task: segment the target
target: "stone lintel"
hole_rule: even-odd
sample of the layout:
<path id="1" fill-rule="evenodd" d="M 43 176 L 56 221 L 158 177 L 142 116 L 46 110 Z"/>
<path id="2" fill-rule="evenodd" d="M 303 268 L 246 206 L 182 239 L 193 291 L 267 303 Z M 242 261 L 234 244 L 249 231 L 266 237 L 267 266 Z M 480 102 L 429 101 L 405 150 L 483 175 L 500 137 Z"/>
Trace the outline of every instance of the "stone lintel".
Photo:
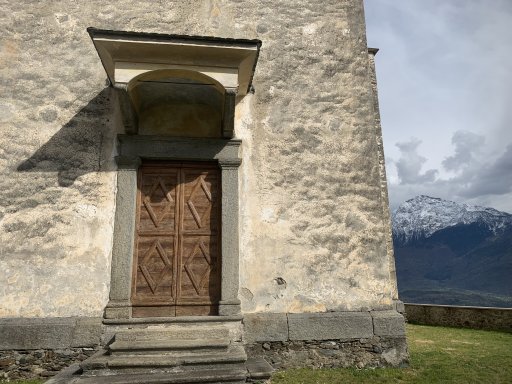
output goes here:
<path id="1" fill-rule="evenodd" d="M 159 160 L 163 159 L 170 160 L 210 160 L 238 161 L 241 141 L 236 139 L 200 139 L 180 138 L 165 136 L 118 135 L 119 147 L 120 155 L 127 158 L 134 157 Z"/>

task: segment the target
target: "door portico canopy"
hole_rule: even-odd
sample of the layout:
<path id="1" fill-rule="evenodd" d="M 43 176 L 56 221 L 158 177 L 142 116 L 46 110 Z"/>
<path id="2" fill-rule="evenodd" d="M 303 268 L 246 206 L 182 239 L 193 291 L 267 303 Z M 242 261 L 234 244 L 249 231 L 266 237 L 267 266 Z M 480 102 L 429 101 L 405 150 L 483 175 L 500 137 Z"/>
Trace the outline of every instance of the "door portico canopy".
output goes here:
<path id="1" fill-rule="evenodd" d="M 219 91 L 224 99 L 222 126 L 222 137 L 233 138 L 235 96 L 245 96 L 250 91 L 261 44 L 260 40 L 237 39 L 121 31 L 105 30 L 92 28 L 87 29 L 104 67 L 111 85 L 119 91 L 124 123 L 127 133 L 135 135 L 138 131 L 138 114 L 137 97 L 130 94 L 131 89 L 140 81 L 158 81 L 155 77 L 158 73 L 186 74 L 187 80 L 213 87 Z M 169 81 L 168 76 L 165 81 Z"/>

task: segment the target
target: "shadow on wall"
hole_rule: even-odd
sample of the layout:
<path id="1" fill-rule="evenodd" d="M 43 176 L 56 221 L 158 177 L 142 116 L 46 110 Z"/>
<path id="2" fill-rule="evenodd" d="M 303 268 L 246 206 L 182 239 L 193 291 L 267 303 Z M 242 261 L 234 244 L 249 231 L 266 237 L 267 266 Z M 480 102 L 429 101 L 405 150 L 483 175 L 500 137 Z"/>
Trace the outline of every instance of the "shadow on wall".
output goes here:
<path id="1" fill-rule="evenodd" d="M 88 173 L 114 170 L 110 159 L 114 142 L 113 137 L 117 134 L 113 130 L 110 122 L 113 118 L 113 109 L 111 100 L 114 96 L 110 88 L 105 88 L 84 107 L 29 158 L 21 162 L 16 169 L 20 172 L 57 172 L 59 186 L 66 187 L 72 186 L 76 179 Z"/>

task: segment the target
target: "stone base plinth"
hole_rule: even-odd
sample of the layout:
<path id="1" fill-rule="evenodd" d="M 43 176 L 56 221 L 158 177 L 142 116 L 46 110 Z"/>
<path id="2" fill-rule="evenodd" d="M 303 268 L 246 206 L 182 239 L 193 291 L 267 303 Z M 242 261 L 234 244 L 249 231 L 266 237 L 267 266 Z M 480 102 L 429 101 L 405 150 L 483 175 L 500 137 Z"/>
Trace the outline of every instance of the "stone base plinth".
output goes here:
<path id="1" fill-rule="evenodd" d="M 244 314 L 244 339 L 248 356 L 255 357 L 263 357 L 277 369 L 308 367 L 316 368 L 325 367 L 365 367 L 404 366 L 408 364 L 408 357 L 404 317 L 394 310 L 378 311 L 311 313 L 299 314 L 273 313 Z"/>

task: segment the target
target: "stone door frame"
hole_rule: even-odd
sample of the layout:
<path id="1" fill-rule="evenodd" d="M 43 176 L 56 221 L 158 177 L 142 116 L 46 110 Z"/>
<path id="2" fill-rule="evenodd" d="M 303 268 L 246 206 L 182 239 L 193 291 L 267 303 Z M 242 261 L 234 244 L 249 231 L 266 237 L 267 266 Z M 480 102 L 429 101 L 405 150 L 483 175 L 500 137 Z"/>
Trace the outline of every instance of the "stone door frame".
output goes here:
<path id="1" fill-rule="evenodd" d="M 136 210 L 137 182 L 137 172 L 142 160 L 217 161 L 221 172 L 221 252 L 222 256 L 221 279 L 221 299 L 219 303 L 219 316 L 240 315 L 240 301 L 238 297 L 239 279 L 239 228 L 238 223 L 239 209 L 238 186 L 238 173 L 241 162 L 240 151 L 241 139 L 196 139 L 143 135 L 118 135 L 117 178 L 117 189 L 112 252 L 110 295 L 104 314 L 105 319 L 132 319 L 131 294 L 131 283 L 134 245 Z"/>

